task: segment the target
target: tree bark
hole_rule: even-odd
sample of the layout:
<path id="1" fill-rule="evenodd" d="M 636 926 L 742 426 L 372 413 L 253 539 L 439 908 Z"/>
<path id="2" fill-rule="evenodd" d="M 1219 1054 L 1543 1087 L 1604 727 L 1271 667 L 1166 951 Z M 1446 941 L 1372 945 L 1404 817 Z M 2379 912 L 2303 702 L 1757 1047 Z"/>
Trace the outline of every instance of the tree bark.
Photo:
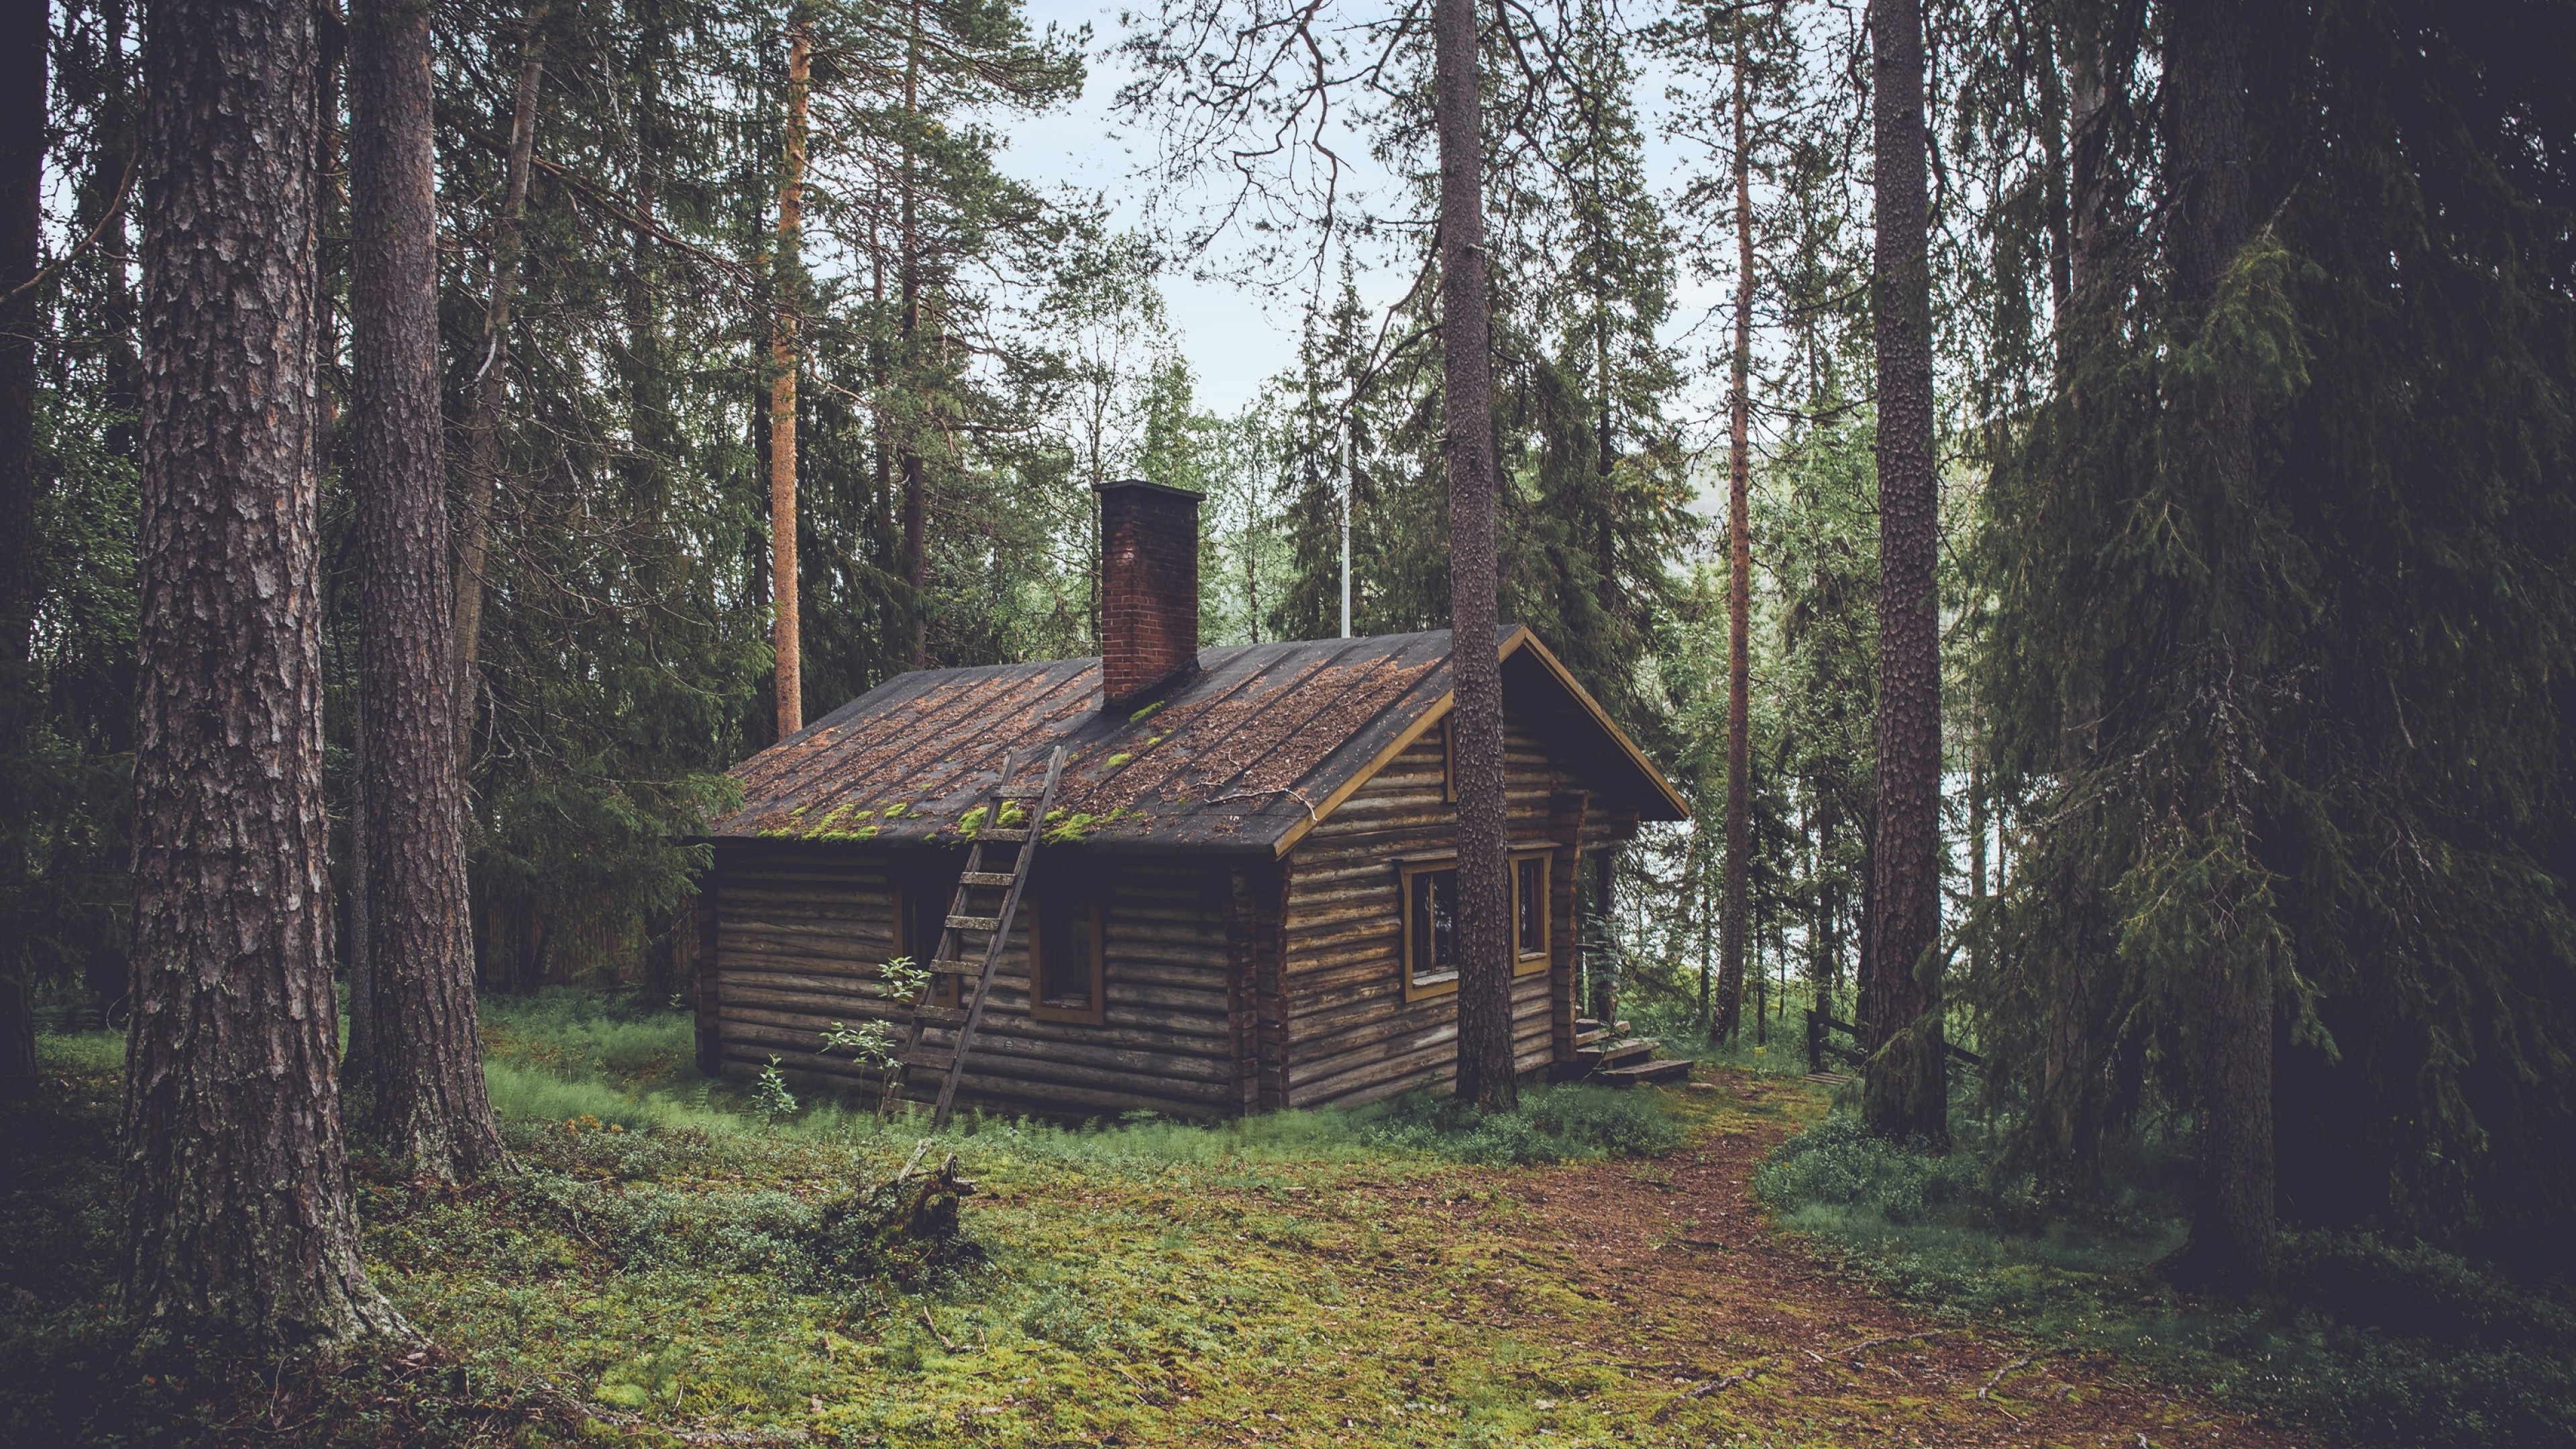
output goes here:
<path id="1" fill-rule="evenodd" d="M 772 337 L 769 453 L 776 711 L 778 736 L 783 738 L 802 729 L 797 512 L 797 284 L 801 277 L 800 231 L 807 142 L 808 86 L 812 35 L 810 23 L 801 18 L 790 25 L 785 148 L 777 227 L 776 293 Z"/>
<path id="2" fill-rule="evenodd" d="M 38 588 L 35 552 L 35 338 L 42 319 L 34 280 L 40 264 L 42 188 L 49 52 L 49 6 L 28 4 L 11 11 L 18 19 L 0 23 L 0 53 L 17 57 L 0 65 L 0 227 L 0 403 L 0 786 L 5 812 L 0 819 L 0 940 L 0 1094 L 31 1088 L 36 1076 L 31 971 L 24 920 L 28 854 L 15 832 L 25 827 L 24 754 L 37 703 L 30 649 Z"/>
<path id="3" fill-rule="evenodd" d="M 1933 954 L 1940 927 L 1940 692 L 1935 575 L 1938 528 L 1931 347 L 1924 55 L 1920 0 L 1873 0 L 1874 207 L 1880 545 L 1877 779 L 1863 995 L 1871 1052 L 1864 1089 L 1864 1120 L 1878 1134 L 1946 1139 L 1946 1082 L 1937 955 Z"/>
<path id="4" fill-rule="evenodd" d="M 1736 44 L 1733 109 L 1733 129 L 1738 277 L 1730 397 L 1728 716 L 1724 878 L 1720 938 L 1720 989 L 1715 1033 L 1731 1040 L 1739 1028 L 1744 985 L 1750 788 L 1749 662 L 1750 543 L 1749 538 L 1749 382 L 1752 306 L 1754 297 L 1746 49 L 1740 36 Z"/>
<path id="5" fill-rule="evenodd" d="M 150 1335 L 207 1335 L 272 1349 L 401 1328 L 361 1265 L 342 1138 L 329 941 L 328 828 L 322 793 L 321 607 L 314 440 L 319 8 L 303 0 L 162 0 L 148 11 L 140 521 L 133 980 L 121 1169 L 123 1304 Z"/>
<path id="6" fill-rule="evenodd" d="M 2268 1287 L 2278 1275 L 2272 1069 L 2274 989 L 2268 951 L 2248 963 L 2229 950 L 2212 948 L 2202 966 L 2190 1063 L 2198 1109 L 2198 1173 L 2190 1238 L 2179 1259 L 2185 1276 L 2233 1287 Z M 2167 8 L 2168 160 L 2175 303 L 2182 328 L 2195 330 L 2207 317 L 2226 271 L 2251 236 L 2242 23 L 2234 9 L 2211 0 L 2180 0 Z M 2244 386 L 2222 380 L 2196 419 L 2213 492 L 2239 497 L 2253 483 L 2252 405 Z M 2220 623 L 2216 690 L 2241 693 L 2261 664 L 2249 660 Z M 2223 759 L 2204 765 L 2223 800 L 2208 816 L 2241 825 L 2245 813 Z M 2233 547 L 2222 568 L 2244 572 L 2245 549 Z M 2244 598 L 2250 589 L 2232 579 L 2227 586 Z"/>
<path id="7" fill-rule="evenodd" d="M 501 1144 L 485 1090 L 477 1021 L 455 722 L 453 628 L 439 371 L 429 7 L 425 0 L 364 0 L 352 7 L 350 49 L 352 222 L 351 309 L 354 373 L 352 464 L 362 553 L 360 666 L 367 773 L 370 943 L 378 1023 L 371 1130 L 414 1170 L 447 1182 L 473 1176 L 498 1159 Z"/>
<path id="8" fill-rule="evenodd" d="M 1450 728 L 1457 797 L 1459 991 L 1456 1093 L 1486 1107 L 1509 1107 L 1517 1101 L 1510 1019 L 1509 888 L 1504 797 L 1503 703 L 1497 646 L 1498 581 L 1489 304 L 1481 204 L 1481 121 L 1475 0 L 1434 0 L 1432 20 L 1436 54 L 1445 444 L 1450 520 L 1453 717 Z"/>
<path id="9" fill-rule="evenodd" d="M 521 65 L 515 89 L 502 201 L 494 225 L 493 253 L 470 410 L 463 430 L 467 448 L 466 482 L 452 625 L 454 719 L 460 778 L 470 762 L 479 695 L 479 639 L 489 560 L 491 515 L 501 483 L 501 419 L 507 397 L 508 339 L 523 248 L 524 218 L 532 168 L 534 131 L 544 61 L 543 2 L 529 0 L 521 31 Z"/>
<path id="10" fill-rule="evenodd" d="M 350 1017 L 342 1066 L 343 1084 L 353 1086 L 369 1081 L 378 1060 L 379 1029 L 372 944 L 371 887 L 369 864 L 368 752 L 366 745 L 365 689 L 360 687 L 353 700 L 352 801 L 350 824 L 351 853 L 349 863 L 348 919 L 345 923 Z"/>

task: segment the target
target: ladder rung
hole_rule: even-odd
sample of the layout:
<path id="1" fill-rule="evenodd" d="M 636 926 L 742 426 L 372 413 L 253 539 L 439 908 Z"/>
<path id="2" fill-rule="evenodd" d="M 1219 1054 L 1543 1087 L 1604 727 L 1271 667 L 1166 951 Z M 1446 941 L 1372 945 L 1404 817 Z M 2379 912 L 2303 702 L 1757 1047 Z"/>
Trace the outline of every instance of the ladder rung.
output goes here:
<path id="1" fill-rule="evenodd" d="M 977 838 L 984 841 L 1013 842 L 1025 842 L 1029 837 L 1029 830 L 1024 827 L 991 827 L 979 831 Z"/>
<path id="2" fill-rule="evenodd" d="M 960 878 L 960 883 L 965 886 L 1006 888 L 1017 878 L 1011 873 L 979 872 L 962 872 Z"/>
<path id="3" fill-rule="evenodd" d="M 1032 787 L 1002 787 L 993 792 L 997 798 L 1005 800 L 1032 800 L 1040 798 L 1044 793 L 1042 788 Z"/>
<path id="4" fill-rule="evenodd" d="M 976 977 L 982 975 L 982 963 L 956 960 L 935 960 L 926 968 L 932 975 L 962 977 Z"/>
<path id="5" fill-rule="evenodd" d="M 999 929 L 1001 920 L 997 917 L 962 915 L 948 915 L 945 920 L 946 927 L 953 929 L 990 933 Z"/>
<path id="6" fill-rule="evenodd" d="M 921 1024 L 936 1026 L 957 1026 L 965 1023 L 968 1013 L 964 1008 L 925 1005 L 915 1008 L 915 1021 Z"/>

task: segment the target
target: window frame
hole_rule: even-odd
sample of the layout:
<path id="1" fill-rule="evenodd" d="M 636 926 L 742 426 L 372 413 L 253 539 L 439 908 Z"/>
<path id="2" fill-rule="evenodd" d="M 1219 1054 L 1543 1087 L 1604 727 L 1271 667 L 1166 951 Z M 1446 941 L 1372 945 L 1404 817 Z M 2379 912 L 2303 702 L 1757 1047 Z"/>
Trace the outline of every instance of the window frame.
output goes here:
<path id="1" fill-rule="evenodd" d="M 890 882 L 894 917 L 894 957 L 908 957 L 918 966 L 926 969 L 938 951 L 939 941 L 935 938 L 926 944 L 915 941 L 919 913 L 928 899 L 939 899 L 943 933 L 946 905 L 954 903 L 956 884 L 952 879 L 943 893 L 935 891 L 926 879 L 897 879 Z M 952 974 L 933 977 L 925 1004 L 934 1008 L 953 1009 L 961 1003 L 960 979 Z"/>
<path id="2" fill-rule="evenodd" d="M 1413 966 L 1413 882 L 1420 876 L 1447 873 L 1454 878 L 1457 866 L 1456 857 L 1452 855 L 1398 861 L 1399 977 L 1407 1002 L 1434 999 L 1454 994 L 1459 988 L 1459 974 L 1454 967 L 1444 976 L 1428 981 L 1419 980 Z"/>
<path id="3" fill-rule="evenodd" d="M 1027 940 L 1029 1012 L 1033 1020 L 1092 1025 L 1105 1024 L 1105 903 L 1095 891 L 1075 889 L 1033 894 L 1023 902 L 1028 913 Z M 1043 989 L 1046 977 L 1049 925 L 1061 912 L 1087 912 L 1091 921 L 1088 1005 L 1079 1007 L 1048 1003 Z"/>
<path id="4" fill-rule="evenodd" d="M 1511 876 L 1511 927 L 1514 978 L 1538 974 L 1549 969 L 1554 961 L 1553 882 L 1554 846 L 1512 847 L 1509 853 Z M 1536 952 L 1524 952 L 1520 941 L 1522 873 L 1524 862 L 1540 861 L 1539 944 Z"/>

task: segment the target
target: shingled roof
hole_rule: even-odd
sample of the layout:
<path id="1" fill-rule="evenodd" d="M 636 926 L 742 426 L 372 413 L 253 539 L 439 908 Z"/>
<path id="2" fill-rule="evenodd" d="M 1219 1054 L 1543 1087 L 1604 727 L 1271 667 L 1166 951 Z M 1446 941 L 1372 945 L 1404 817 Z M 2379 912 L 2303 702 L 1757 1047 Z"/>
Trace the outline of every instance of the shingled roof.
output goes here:
<path id="1" fill-rule="evenodd" d="M 747 760 L 732 772 L 745 791 L 742 809 L 710 825 L 711 838 L 924 844 L 959 841 L 960 820 L 1000 770 L 1006 750 L 1041 760 L 1058 743 L 1068 748 L 1051 840 L 1078 840 L 1091 847 L 1279 854 L 1451 707 L 1450 631 L 1203 649 L 1198 672 L 1132 713 L 1103 714 L 1099 658 L 912 672 L 893 679 Z M 1632 790 L 1645 819 L 1684 819 L 1680 797 L 1526 628 L 1506 625 L 1499 635 L 1508 710 L 1530 712 L 1546 730 L 1576 732 L 1583 759 L 1616 787 Z"/>

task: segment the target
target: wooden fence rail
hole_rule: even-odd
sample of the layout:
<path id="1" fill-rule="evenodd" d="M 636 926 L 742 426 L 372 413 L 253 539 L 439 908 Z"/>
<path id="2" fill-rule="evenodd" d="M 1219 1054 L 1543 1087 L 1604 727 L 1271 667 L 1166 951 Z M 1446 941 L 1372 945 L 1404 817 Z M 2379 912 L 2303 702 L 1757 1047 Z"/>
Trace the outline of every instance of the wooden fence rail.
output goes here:
<path id="1" fill-rule="evenodd" d="M 1806 1044 L 1809 1073 L 1823 1073 L 1829 1057 L 1857 1070 L 1865 1066 L 1868 1054 L 1859 1046 L 1861 1035 L 1858 1025 L 1839 1020 L 1820 1010 L 1809 1008 L 1806 1014 Z M 1945 1040 L 1945 1051 L 1950 1058 L 1982 1072 L 1987 1065 L 1983 1056 Z M 1831 1034 L 1837 1032 L 1851 1039 L 1850 1043 L 1834 1040 Z"/>

